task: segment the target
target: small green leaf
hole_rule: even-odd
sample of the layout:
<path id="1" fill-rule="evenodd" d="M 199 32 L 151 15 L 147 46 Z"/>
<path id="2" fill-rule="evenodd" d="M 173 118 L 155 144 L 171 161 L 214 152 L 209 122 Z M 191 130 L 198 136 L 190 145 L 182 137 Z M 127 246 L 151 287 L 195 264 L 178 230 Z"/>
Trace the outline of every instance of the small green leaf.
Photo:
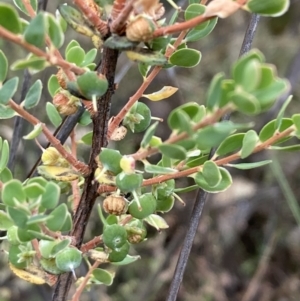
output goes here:
<path id="1" fill-rule="evenodd" d="M 292 116 L 292 120 L 295 126 L 296 130 L 296 135 L 299 136 L 300 136 L 299 133 L 300 135 L 300 114 L 295 114 Z"/>
<path id="2" fill-rule="evenodd" d="M 258 100 L 260 104 L 262 110 L 265 110 L 269 108 L 273 105 L 277 98 L 288 91 L 290 85 L 288 81 L 284 79 L 276 78 L 270 85 L 263 89 L 257 90 L 252 92 L 253 96 L 255 96 Z"/>
<path id="3" fill-rule="evenodd" d="M 141 142 L 141 146 L 142 148 L 146 148 L 149 144 L 154 134 L 159 123 L 160 122 L 156 122 L 154 123 L 147 129 Z"/>
<path id="4" fill-rule="evenodd" d="M 185 39 L 188 42 L 194 42 L 200 40 L 200 39 L 205 37 L 210 34 L 215 27 L 219 18 L 215 17 L 203 23 L 202 22 L 203 26 L 202 29 L 197 29 L 193 28 L 193 29 L 189 31 Z"/>
<path id="5" fill-rule="evenodd" d="M 169 126 L 172 130 L 176 130 L 179 132 L 185 132 L 189 134 L 190 136 L 193 133 L 191 121 L 188 114 L 184 111 L 180 109 L 178 109 L 172 111 L 168 118 L 168 122 Z"/>
<path id="6" fill-rule="evenodd" d="M 56 127 L 57 127 L 61 124 L 62 120 L 62 119 L 57 110 L 53 104 L 47 101 L 46 108 L 47 115 L 52 124 Z"/>
<path id="7" fill-rule="evenodd" d="M 34 107 L 39 103 L 42 92 L 43 85 L 42 84 L 41 80 L 37 80 L 30 88 L 26 95 L 24 102 L 24 106 L 26 109 L 30 109 Z"/>
<path id="8" fill-rule="evenodd" d="M 254 130 L 249 130 L 245 135 L 243 139 L 242 149 L 241 150 L 241 158 L 243 159 L 249 156 L 253 151 L 259 140 L 259 138 L 257 134 Z"/>
<path id="9" fill-rule="evenodd" d="M 92 145 L 93 131 L 91 131 L 87 133 L 83 136 L 82 136 L 81 140 L 84 144 L 88 145 Z"/>
<path id="10" fill-rule="evenodd" d="M 61 88 L 58 82 L 58 80 L 56 76 L 57 75 L 52 74 L 49 79 L 48 82 L 48 90 L 51 96 L 53 97 L 56 93 L 58 90 L 59 89 Z"/>
<path id="11" fill-rule="evenodd" d="M 132 263 L 140 259 L 141 257 L 139 255 L 133 256 L 127 254 L 125 258 L 121 261 L 117 262 L 112 262 L 113 265 L 121 266 L 122 265 L 127 265 Z"/>
<path id="12" fill-rule="evenodd" d="M 25 6 L 24 5 L 22 0 L 13 0 L 14 3 L 16 7 L 22 11 L 24 13 L 29 16 L 30 16 Z M 29 1 L 31 6 L 36 13 L 37 10 L 37 6 L 38 8 L 37 1 L 38 0 L 31 0 Z"/>
<path id="13" fill-rule="evenodd" d="M 99 159 L 101 163 L 105 169 L 110 171 L 114 173 L 115 174 L 119 174 L 121 171 L 122 173 L 122 168 L 120 166 L 120 161 L 122 158 L 122 156 L 118 150 L 110 149 L 106 148 L 102 148 L 100 153 L 99 155 Z"/>
<path id="14" fill-rule="evenodd" d="M 204 178 L 203 173 L 200 172 L 196 174 L 195 179 L 196 184 L 202 189 L 205 191 L 212 193 L 216 193 L 224 191 L 230 187 L 232 183 L 232 179 L 230 174 L 225 168 L 219 167 L 219 169 L 221 173 L 222 178 L 220 182 L 217 186 L 213 187 L 212 187 L 208 184 Z"/>
<path id="15" fill-rule="evenodd" d="M 77 46 L 80 47 L 80 43 L 79 45 L 78 41 L 74 40 L 71 40 L 66 47 L 65 52 L 65 56 L 66 56 L 70 49 Z"/>
<path id="16" fill-rule="evenodd" d="M 64 239 L 57 243 L 53 245 L 53 246 L 49 255 L 49 257 L 54 257 L 60 252 L 66 248 L 70 246 L 71 240 L 69 239 Z"/>
<path id="17" fill-rule="evenodd" d="M 8 62 L 6 57 L 3 51 L 1 49 L 0 51 L 0 84 L 2 84 L 2 82 L 6 79 L 8 67 Z"/>
<path id="18" fill-rule="evenodd" d="M 65 248 L 64 250 L 57 254 L 56 258 L 55 259 L 56 264 L 59 269 L 65 272 L 70 272 L 70 271 L 74 272 L 74 268 L 75 270 L 81 264 L 82 258 L 82 254 L 78 249 L 72 248 Z"/>
<path id="19" fill-rule="evenodd" d="M 89 125 L 92 122 L 90 114 L 87 110 L 85 110 L 78 122 L 80 125 L 85 126 Z"/>
<path id="20" fill-rule="evenodd" d="M 0 21 L 0 25 L 9 31 L 14 33 L 17 34 L 21 32 L 21 27 L 20 18 L 17 13 L 13 6 L 12 6 L 9 4 L 4 3 L 0 3 L 0 14 L 1 16 Z"/>
<path id="21" fill-rule="evenodd" d="M 22 252 L 20 248 L 21 248 L 21 245 L 11 245 L 9 248 L 9 253 L 8 258 L 10 263 L 14 266 L 20 269 L 22 269 L 26 268 L 27 264 L 27 262 L 25 261 L 20 261 L 20 256 L 19 256 Z"/>
<path id="22" fill-rule="evenodd" d="M 37 224 L 33 224 L 31 225 L 27 225 L 24 227 L 19 227 L 17 231 L 17 235 L 20 241 L 21 242 L 25 243 L 30 241 L 36 238 L 36 233 L 40 233 L 40 228 Z"/>
<path id="23" fill-rule="evenodd" d="M 32 216 L 28 219 L 27 223 L 28 227 L 29 225 L 38 224 L 44 223 L 46 221 L 51 218 L 50 216 L 41 214 L 40 215 L 36 215 Z"/>
<path id="24" fill-rule="evenodd" d="M 282 119 L 284 115 L 286 109 L 293 97 L 291 94 L 285 101 L 282 106 L 277 116 L 276 121 L 275 128 L 278 129 L 280 128 L 282 121 Z M 293 117 L 292 118 L 293 120 Z"/>
<path id="25" fill-rule="evenodd" d="M 68 212 L 65 222 L 60 231 L 63 232 L 67 232 L 71 231 L 71 230 L 73 226 L 72 218 L 70 213 Z"/>
<path id="26" fill-rule="evenodd" d="M 147 76 L 147 75 L 151 68 L 151 66 L 144 63 L 139 63 L 138 66 L 139 71 L 143 78 L 145 79 Z"/>
<path id="27" fill-rule="evenodd" d="M 103 284 L 107 286 L 110 286 L 113 282 L 114 277 L 114 273 L 111 273 L 103 269 L 98 268 L 94 270 L 92 274 L 94 279 L 98 282 L 98 283 Z"/>
<path id="28" fill-rule="evenodd" d="M 194 49 L 190 49 L 188 48 L 186 49 L 180 49 L 174 52 L 169 59 L 169 62 L 174 65 L 181 67 L 190 68 L 197 66 L 200 62 L 201 58 L 201 54 L 200 51 Z"/>
<path id="29" fill-rule="evenodd" d="M 173 159 L 182 160 L 184 160 L 186 157 L 186 150 L 182 147 L 178 145 L 167 144 L 163 144 L 157 147 L 159 148 L 159 149 L 162 154 L 169 157 Z"/>
<path id="30" fill-rule="evenodd" d="M 271 146 L 270 149 L 275 150 L 284 151 L 288 151 L 292 152 L 294 151 L 298 151 L 300 150 L 300 146 L 299 144 L 297 145 L 281 146 Z"/>
<path id="31" fill-rule="evenodd" d="M 151 215 L 145 218 L 144 221 L 148 223 L 148 224 L 152 226 L 159 231 L 159 230 L 164 229 L 170 228 L 169 227 L 169 226 L 165 220 L 160 216 L 155 214 L 151 214 Z"/>
<path id="32" fill-rule="evenodd" d="M 286 12 L 288 10 L 290 2 L 289 0 L 263 0 L 265 1 L 257 0 L 250 0 L 246 5 L 249 10 L 253 13 L 257 13 L 261 15 L 270 16 L 277 17 L 275 16 L 280 16 Z"/>
<path id="33" fill-rule="evenodd" d="M 196 133 L 195 132 L 195 136 L 197 143 L 197 144 L 200 150 L 205 150 L 218 145 L 228 136 L 236 129 L 236 125 L 230 121 L 224 121 L 210 126 L 208 126 L 200 130 Z"/>
<path id="34" fill-rule="evenodd" d="M 237 108 L 237 110 L 245 114 L 249 115 L 258 114 L 260 111 L 260 104 L 258 100 L 251 94 L 238 88 L 231 95 L 232 102 L 234 103 Z"/>
<path id="35" fill-rule="evenodd" d="M 41 123 L 39 123 L 35 125 L 32 131 L 27 134 L 28 135 L 23 136 L 23 139 L 27 140 L 31 140 L 34 139 L 39 136 L 39 134 L 42 132 L 43 128 L 43 124 Z"/>
<path id="36" fill-rule="evenodd" d="M 81 65 L 85 57 L 85 51 L 79 46 L 74 46 L 76 47 L 72 47 L 66 54 L 66 60 L 70 62 L 70 63 L 74 63 L 76 65 Z"/>
<path id="37" fill-rule="evenodd" d="M 31 72 L 35 72 L 40 71 L 46 68 L 49 64 L 46 60 L 45 58 L 37 57 L 31 54 L 30 53 L 27 57 L 27 58 L 15 61 L 10 67 L 12 71 L 20 70 L 28 68 Z"/>
<path id="38" fill-rule="evenodd" d="M 14 225 L 14 223 L 8 215 L 4 211 L 0 210 L 0 230 L 2 231 L 7 230 Z"/>
<path id="39" fill-rule="evenodd" d="M 259 62 L 259 63 L 263 63 L 265 60 L 265 59 L 262 53 L 259 51 L 255 49 L 254 49 L 240 57 L 237 62 L 233 65 L 232 72 L 232 77 L 234 80 L 235 81 L 239 83 L 241 78 L 243 77 L 245 66 L 246 68 L 247 64 L 253 60 L 255 60 Z"/>
<path id="40" fill-rule="evenodd" d="M 239 134 L 234 134 L 228 137 L 221 143 L 216 152 L 216 155 L 219 156 L 223 156 L 233 152 L 241 149 L 243 141 L 244 135 L 246 134 L 242 133 L 237 133 Z"/>
<path id="41" fill-rule="evenodd" d="M 16 114 L 16 112 L 9 106 L 7 106 L 0 104 L 0 119 L 9 119 L 15 116 Z"/>
<path id="42" fill-rule="evenodd" d="M 177 188 L 173 191 L 176 193 L 185 193 L 193 191 L 199 188 L 198 185 L 194 185 L 190 186 L 182 188 Z"/>
<path id="43" fill-rule="evenodd" d="M 24 33 L 24 37 L 25 41 L 37 47 L 43 47 L 45 43 L 46 34 L 47 30 L 46 29 L 46 22 L 44 14 L 40 12 L 31 21 Z"/>
<path id="44" fill-rule="evenodd" d="M 36 199 L 42 195 L 45 191 L 45 188 L 40 185 L 41 184 L 35 183 L 29 183 L 31 184 L 27 184 L 23 189 L 25 193 L 27 198 L 30 199 Z"/>
<path id="45" fill-rule="evenodd" d="M 97 54 L 97 49 L 95 48 L 93 48 L 87 52 L 84 57 L 84 59 L 81 65 L 82 66 L 86 66 L 94 62 L 95 59 Z"/>
<path id="46" fill-rule="evenodd" d="M 58 49 L 63 45 L 64 41 L 64 35 L 62 29 L 60 25 L 53 15 L 49 14 L 47 14 L 48 28 L 48 34 L 53 45 Z"/>
<path id="47" fill-rule="evenodd" d="M 276 129 L 276 120 L 273 120 L 266 124 L 262 129 L 259 134 L 259 138 L 261 142 L 263 142 L 267 140 L 273 136 L 276 131 L 282 132 L 283 131 L 293 125 L 293 120 L 289 118 L 282 118 L 282 120 L 281 125 L 279 129 L 280 130 Z"/>
<path id="48" fill-rule="evenodd" d="M 198 3 L 196 4 L 192 4 L 190 5 L 186 8 L 184 16 L 185 16 L 185 20 L 187 21 L 205 13 L 206 8 L 205 6 Z M 200 24 L 195 27 L 196 30 L 201 30 L 205 29 L 208 25 L 209 22 L 205 22 Z"/>
<path id="49" fill-rule="evenodd" d="M 273 161 L 271 160 L 266 160 L 264 161 L 257 162 L 251 163 L 245 163 L 233 164 L 229 164 L 225 165 L 228 166 L 239 169 L 244 170 L 251 169 L 263 166 L 271 163 Z"/>
<path id="50" fill-rule="evenodd" d="M 20 209 L 16 209 L 12 207 L 7 207 L 7 211 L 10 217 L 13 221 L 15 225 L 21 228 L 25 228 L 28 219 L 28 215 L 24 210 Z"/>
<path id="51" fill-rule="evenodd" d="M 60 231 L 65 222 L 67 216 L 68 210 L 67 206 L 63 203 L 57 207 L 50 213 L 51 219 L 47 220 L 46 225 L 51 231 Z"/>
<path id="52" fill-rule="evenodd" d="M 19 180 L 14 179 L 10 181 L 4 184 L 4 185 L 1 192 L 2 194 L 2 200 L 5 205 L 10 206 L 15 206 L 16 202 L 16 201 L 21 203 L 25 201 L 26 197 L 25 193 L 23 189 L 22 184 Z"/>
<path id="53" fill-rule="evenodd" d="M 18 86 L 19 78 L 17 77 L 13 77 L 15 78 L 10 79 L 4 83 L 0 90 L 0 104 L 5 105 L 9 102 L 9 100 L 13 97 L 17 90 Z"/>
<path id="54" fill-rule="evenodd" d="M 219 105 L 222 93 L 222 82 L 224 78 L 224 73 L 217 73 L 212 80 L 207 93 L 206 100 L 207 98 L 206 102 L 208 110 L 212 111 Z"/>
<path id="55" fill-rule="evenodd" d="M 245 91 L 250 92 L 256 89 L 260 83 L 261 79 L 261 63 L 258 59 L 254 58 L 250 60 L 249 60 L 243 65 L 242 72 L 238 77 L 235 77 L 235 80 L 236 84 L 241 85 Z"/>
<path id="56" fill-rule="evenodd" d="M 47 209 L 52 209 L 56 207 L 58 203 L 60 195 L 60 187 L 56 184 L 54 182 L 48 181 L 45 187 L 45 191 L 42 196 L 41 203 L 42 206 Z"/>
<path id="57" fill-rule="evenodd" d="M 172 168 L 164 167 L 156 165 L 147 164 L 146 166 L 145 164 L 145 172 L 155 174 L 171 174 L 177 172 L 177 170 Z"/>
<path id="58" fill-rule="evenodd" d="M 0 172 L 0 181 L 3 183 L 5 183 L 13 179 L 13 176 L 10 170 L 6 167 Z"/>
<path id="59" fill-rule="evenodd" d="M 106 93 L 108 87 L 108 83 L 105 77 L 104 76 L 100 77 L 96 72 L 87 71 L 87 72 L 77 78 L 77 83 L 81 93 L 84 96 L 89 100 L 91 100 L 95 97 L 97 98 L 101 96 L 105 93 Z"/>
<path id="60" fill-rule="evenodd" d="M 202 172 L 205 180 L 210 187 L 216 187 L 221 182 L 222 178 L 222 176 L 218 166 L 214 162 L 209 160 L 204 163 Z"/>
<path id="61" fill-rule="evenodd" d="M 9 148 L 9 144 L 7 140 L 4 140 L 3 143 L 1 152 L 0 165 L 0 172 L 2 172 L 7 165 L 9 158 L 10 151 Z"/>

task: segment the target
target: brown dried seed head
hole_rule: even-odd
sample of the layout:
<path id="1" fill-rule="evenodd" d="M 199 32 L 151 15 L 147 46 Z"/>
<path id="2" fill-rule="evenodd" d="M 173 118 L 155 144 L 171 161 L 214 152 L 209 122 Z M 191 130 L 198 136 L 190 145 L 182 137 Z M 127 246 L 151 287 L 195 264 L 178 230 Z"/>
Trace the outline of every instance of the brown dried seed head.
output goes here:
<path id="1" fill-rule="evenodd" d="M 127 26 L 126 32 L 126 36 L 129 40 L 134 41 L 146 41 L 151 39 L 152 38 L 152 34 L 156 28 L 156 24 L 154 22 L 151 18 L 144 15 L 139 15 L 135 17 L 135 18 L 131 20 Z"/>
<path id="2" fill-rule="evenodd" d="M 104 199 L 103 204 L 103 208 L 105 212 L 110 214 L 119 215 L 123 214 L 126 210 L 127 206 L 127 203 L 124 197 L 115 195 L 111 195 Z"/>
<path id="3" fill-rule="evenodd" d="M 65 115 L 71 115 L 77 112 L 79 103 L 79 100 L 76 98 L 70 95 L 66 95 L 68 94 L 66 93 L 61 92 L 54 95 L 53 102 L 54 106 L 55 106 L 60 114 Z"/>
<path id="4" fill-rule="evenodd" d="M 65 91 L 67 88 L 67 78 L 65 74 L 62 69 L 59 69 L 56 75 L 58 82 L 62 89 L 63 88 Z"/>

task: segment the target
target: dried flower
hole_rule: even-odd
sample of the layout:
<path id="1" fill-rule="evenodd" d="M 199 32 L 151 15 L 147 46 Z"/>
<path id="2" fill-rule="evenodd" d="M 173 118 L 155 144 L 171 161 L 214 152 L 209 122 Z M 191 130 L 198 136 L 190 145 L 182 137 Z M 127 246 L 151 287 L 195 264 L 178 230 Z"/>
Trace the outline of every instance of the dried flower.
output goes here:
<path id="1" fill-rule="evenodd" d="M 153 20 L 149 17 L 145 15 L 138 15 L 131 20 L 127 26 L 126 32 L 126 36 L 129 40 L 134 41 L 146 41 L 151 39 L 152 38 L 152 34 L 156 28 L 156 25 Z"/>
<path id="2" fill-rule="evenodd" d="M 111 195 L 104 199 L 103 204 L 103 208 L 106 213 L 117 215 L 120 215 L 126 212 L 127 206 L 127 202 L 125 198 L 121 196 L 117 195 Z"/>
<path id="3" fill-rule="evenodd" d="M 53 99 L 53 103 L 54 105 L 57 109 L 60 114 L 65 115 L 71 115 L 77 112 L 80 103 L 79 99 L 73 96 L 68 92 L 66 91 L 56 93 Z"/>

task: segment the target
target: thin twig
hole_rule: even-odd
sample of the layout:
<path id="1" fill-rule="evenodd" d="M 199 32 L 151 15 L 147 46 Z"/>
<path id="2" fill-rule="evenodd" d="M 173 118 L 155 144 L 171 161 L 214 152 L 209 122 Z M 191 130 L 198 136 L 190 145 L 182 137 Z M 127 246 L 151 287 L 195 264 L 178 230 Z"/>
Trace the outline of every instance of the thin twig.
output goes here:
<path id="1" fill-rule="evenodd" d="M 0 26 L 0 37 L 1 37 L 14 43 L 21 46 L 30 52 L 39 57 L 45 58 L 51 65 L 58 66 L 64 69 L 64 70 L 68 70 L 72 71 L 76 74 L 82 74 L 86 72 L 85 69 L 84 69 L 55 56 L 53 54 L 45 52 L 35 46 L 24 41 L 23 37 L 19 35 L 14 34 L 11 32 L 5 29 L 4 27 Z"/>
<path id="2" fill-rule="evenodd" d="M 125 7 L 122 10 L 118 15 L 117 17 L 113 22 L 110 27 L 111 32 L 113 33 L 117 33 L 124 28 L 124 27 L 129 16 L 133 9 L 133 5 L 136 0 L 130 0 L 126 3 Z"/>
<path id="3" fill-rule="evenodd" d="M 167 301 L 174 301 L 176 300 L 183 277 L 193 243 L 198 227 L 203 210 L 208 194 L 208 193 L 199 188 L 196 198 L 194 206 L 188 228 L 187 232 L 179 257 L 172 281 L 170 287 L 167 299 Z M 255 31 L 252 27 L 256 27 L 258 20 L 256 15 L 252 15 L 247 31 L 246 29 L 245 38 L 243 42 L 241 49 L 244 49 L 244 45 L 246 44 L 251 46 L 253 39 Z M 211 158 L 214 154 L 214 150 L 212 150 L 210 156 Z M 256 20 L 253 25 L 253 20 Z M 251 34 L 248 33 L 251 31 Z"/>
<path id="4" fill-rule="evenodd" d="M 95 261 L 93 265 L 90 268 L 88 272 L 85 276 L 80 285 L 77 289 L 71 300 L 72 301 L 79 301 L 79 299 L 86 286 L 87 283 L 93 272 L 101 263 L 101 261 Z"/>
<path id="5" fill-rule="evenodd" d="M 119 113 L 114 117 L 112 119 L 109 125 L 108 134 L 108 138 L 109 140 L 112 134 L 119 125 L 125 116 L 134 104 L 141 98 L 145 91 L 155 78 L 162 69 L 162 67 L 160 66 L 156 66 L 151 72 L 136 92 L 129 100 Z M 168 47 L 165 54 L 166 58 L 169 58 L 174 51 L 176 51 L 177 47 L 180 45 L 186 34 L 184 30 L 178 37 L 173 45 Z"/>
<path id="6" fill-rule="evenodd" d="M 79 161 L 75 158 L 68 152 L 66 150 L 61 144 L 59 140 L 52 135 L 51 131 L 47 128 L 45 124 L 41 124 L 42 128 L 42 131 L 48 140 L 59 152 L 74 168 L 84 175 L 87 175 L 89 172 L 89 168 L 83 163 Z M 13 110 L 34 126 L 41 123 L 40 120 L 35 117 L 26 111 L 12 100 L 10 100 L 8 104 Z"/>

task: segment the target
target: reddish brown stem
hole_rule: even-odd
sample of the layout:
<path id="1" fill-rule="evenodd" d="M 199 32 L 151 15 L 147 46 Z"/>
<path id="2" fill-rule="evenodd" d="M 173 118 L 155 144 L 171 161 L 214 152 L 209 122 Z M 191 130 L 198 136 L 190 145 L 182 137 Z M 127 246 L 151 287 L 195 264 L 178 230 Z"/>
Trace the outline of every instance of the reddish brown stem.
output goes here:
<path id="1" fill-rule="evenodd" d="M 108 32 L 108 30 L 107 23 L 101 19 L 98 11 L 96 5 L 93 0 L 73 0 L 73 2 L 82 12 L 85 16 L 90 22 L 90 23 L 94 25 L 101 35 L 103 37 L 107 36 Z"/>
<path id="2" fill-rule="evenodd" d="M 66 150 L 61 144 L 59 140 L 52 135 L 51 131 L 47 128 L 45 124 L 42 124 L 42 131 L 48 140 L 59 152 L 72 166 L 82 174 L 85 175 L 89 174 L 89 170 L 88 166 L 83 163 L 79 161 L 75 158 L 68 152 Z M 33 125 L 41 124 L 40 120 L 35 117 L 26 111 L 12 100 L 10 100 L 8 104 L 12 109 L 22 117 Z"/>
<path id="3" fill-rule="evenodd" d="M 85 253 L 91 249 L 95 248 L 96 246 L 102 242 L 102 235 L 98 236 L 97 236 L 93 238 L 93 239 L 82 245 L 80 250 L 84 253 Z"/>
<path id="4" fill-rule="evenodd" d="M 129 16 L 133 9 L 133 5 L 136 0 L 129 0 L 125 6 L 122 10 L 118 15 L 118 16 L 113 22 L 110 27 L 111 32 L 116 33 L 118 33 L 123 30 L 126 24 L 126 22 Z"/>
<path id="5" fill-rule="evenodd" d="M 115 0 L 113 4 L 112 11 L 111 9 L 111 14 L 110 16 L 112 21 L 114 21 L 119 15 L 124 8 L 126 3 L 126 0 Z"/>
<path id="6" fill-rule="evenodd" d="M 65 70 L 69 70 L 72 71 L 77 74 L 81 74 L 85 73 L 85 70 L 58 57 L 50 53 L 47 53 L 38 48 L 33 45 L 28 43 L 24 40 L 22 36 L 13 34 L 13 33 L 5 29 L 4 27 L 0 26 L 0 37 L 1 37 L 14 43 L 21 46 L 30 52 L 39 57 L 45 58 L 51 65 L 59 66 Z"/>

